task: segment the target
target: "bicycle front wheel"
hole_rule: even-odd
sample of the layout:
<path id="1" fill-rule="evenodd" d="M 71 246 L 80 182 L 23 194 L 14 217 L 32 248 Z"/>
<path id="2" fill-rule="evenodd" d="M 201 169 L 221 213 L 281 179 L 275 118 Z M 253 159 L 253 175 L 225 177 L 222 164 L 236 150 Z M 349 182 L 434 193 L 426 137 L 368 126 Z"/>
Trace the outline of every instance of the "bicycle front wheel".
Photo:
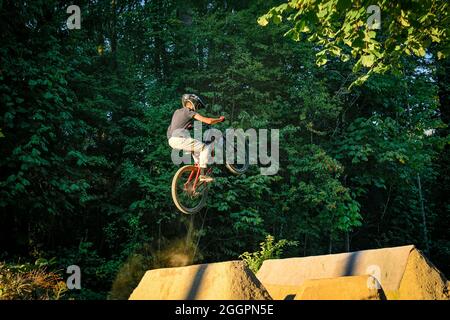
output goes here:
<path id="1" fill-rule="evenodd" d="M 172 184 L 172 197 L 176 206 L 182 213 L 189 214 L 194 214 L 200 211 L 205 206 L 208 192 L 208 184 L 198 181 L 196 186 L 194 187 L 195 178 L 198 168 L 192 165 L 188 165 L 180 168 L 173 177 Z"/>

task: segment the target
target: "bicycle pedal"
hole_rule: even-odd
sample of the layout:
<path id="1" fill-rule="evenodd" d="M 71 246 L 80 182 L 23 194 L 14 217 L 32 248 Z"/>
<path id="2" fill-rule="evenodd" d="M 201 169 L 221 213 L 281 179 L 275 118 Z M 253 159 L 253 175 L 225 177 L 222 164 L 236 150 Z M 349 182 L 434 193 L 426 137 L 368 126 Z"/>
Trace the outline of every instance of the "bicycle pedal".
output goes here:
<path id="1" fill-rule="evenodd" d="M 200 182 L 206 183 L 210 183 L 214 181 L 214 178 L 213 178 L 209 176 L 200 176 L 199 179 Z"/>

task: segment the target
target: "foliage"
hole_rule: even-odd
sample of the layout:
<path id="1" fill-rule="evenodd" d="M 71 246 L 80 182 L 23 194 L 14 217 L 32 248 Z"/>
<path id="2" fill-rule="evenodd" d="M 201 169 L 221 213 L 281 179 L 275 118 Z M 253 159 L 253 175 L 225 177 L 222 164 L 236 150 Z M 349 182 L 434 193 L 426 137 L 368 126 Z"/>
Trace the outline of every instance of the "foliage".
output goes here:
<path id="1" fill-rule="evenodd" d="M 0 262 L 0 300 L 58 300 L 62 298 L 67 290 L 66 284 L 58 273 L 52 272 L 47 270 L 42 261 L 36 261 L 36 265 L 26 264 L 7 264 L 3 262 Z"/>
<path id="2" fill-rule="evenodd" d="M 281 239 L 274 243 L 275 239 L 272 235 L 267 235 L 264 241 L 260 243 L 260 250 L 256 252 L 251 253 L 245 252 L 239 256 L 256 275 L 261 266 L 264 261 L 270 259 L 275 259 L 280 258 L 283 252 L 283 248 L 287 246 L 296 246 L 298 243 L 295 241 L 289 241 L 285 239 Z"/>
<path id="3" fill-rule="evenodd" d="M 414 55 L 418 57 L 425 57 L 427 50 L 437 43 L 442 46 L 436 53 L 439 59 L 449 56 L 450 19 L 448 2 L 443 0 L 439 1 L 383 1 L 379 2 L 369 1 L 331 0 L 316 1 L 298 0 L 291 0 L 269 10 L 257 20 L 261 26 L 265 26 L 270 22 L 280 24 L 285 17 L 291 28 L 284 34 L 297 41 L 305 39 L 317 45 L 320 49 L 316 54 L 316 62 L 318 66 L 325 65 L 330 59 L 335 58 L 345 61 L 354 58 L 353 71 L 362 73 L 352 84 L 360 84 L 367 80 L 372 73 L 382 73 L 388 70 L 402 71 L 402 55 Z M 379 21 L 374 21 L 371 17 L 377 9 L 380 14 Z"/>

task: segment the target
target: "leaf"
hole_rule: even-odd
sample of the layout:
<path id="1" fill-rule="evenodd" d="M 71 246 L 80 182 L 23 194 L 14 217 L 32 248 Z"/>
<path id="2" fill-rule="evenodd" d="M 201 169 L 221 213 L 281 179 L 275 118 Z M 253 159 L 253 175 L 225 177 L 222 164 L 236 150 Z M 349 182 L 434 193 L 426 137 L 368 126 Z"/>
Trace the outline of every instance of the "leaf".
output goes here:
<path id="1" fill-rule="evenodd" d="M 338 56 L 341 54 L 341 49 L 339 47 L 335 46 L 333 47 L 329 50 L 333 55 Z"/>
<path id="2" fill-rule="evenodd" d="M 374 64 L 375 58 L 375 56 L 373 55 L 364 55 L 360 57 L 361 61 L 361 64 L 366 67 L 370 67 Z"/>
<path id="3" fill-rule="evenodd" d="M 409 21 L 403 16 L 400 16 L 399 19 L 400 24 L 404 27 L 409 27 L 410 25 Z"/>
<path id="4" fill-rule="evenodd" d="M 273 23 L 276 24 L 280 24 L 282 21 L 282 16 L 278 14 L 279 15 L 274 15 L 272 19 Z"/>
<path id="5" fill-rule="evenodd" d="M 369 75 L 367 74 L 362 76 L 361 76 L 354 81 L 349 87 L 348 89 L 350 90 L 353 86 L 359 86 L 363 84 L 369 77 Z"/>
<path id="6" fill-rule="evenodd" d="M 267 15 L 262 15 L 264 16 L 259 17 L 257 23 L 258 21 L 258 24 L 264 27 L 268 25 L 269 22 L 268 19 Z"/>
<path id="7" fill-rule="evenodd" d="M 350 60 L 350 56 L 346 54 L 342 54 L 341 57 L 340 56 L 342 62 L 346 62 Z"/>
<path id="8" fill-rule="evenodd" d="M 42 96 L 46 99 L 49 100 L 53 98 L 54 97 L 52 93 L 50 92 L 44 92 L 46 93 Z"/>
<path id="9" fill-rule="evenodd" d="M 324 53 L 323 53 L 319 55 L 318 56 L 318 57 L 316 61 L 316 65 L 320 67 L 321 66 L 325 65 L 328 61 Z"/>
<path id="10" fill-rule="evenodd" d="M 426 53 L 425 49 L 422 47 L 420 47 L 417 51 L 418 55 L 422 57 L 424 57 Z"/>
<path id="11" fill-rule="evenodd" d="M 303 19 L 296 23 L 295 29 L 299 32 L 306 33 L 310 32 L 310 28 L 306 25 L 306 21 Z"/>
<path id="12" fill-rule="evenodd" d="M 317 17 L 320 19 L 324 18 L 327 14 L 328 13 L 326 9 L 324 9 L 320 10 L 317 14 Z"/>
<path id="13" fill-rule="evenodd" d="M 290 8 L 288 3 L 284 3 L 277 7 L 277 11 L 281 13 Z"/>
<path id="14" fill-rule="evenodd" d="M 298 33 L 295 29 L 291 29 L 283 35 L 286 37 L 288 37 L 295 41 L 300 41 L 300 36 L 299 31 Z"/>

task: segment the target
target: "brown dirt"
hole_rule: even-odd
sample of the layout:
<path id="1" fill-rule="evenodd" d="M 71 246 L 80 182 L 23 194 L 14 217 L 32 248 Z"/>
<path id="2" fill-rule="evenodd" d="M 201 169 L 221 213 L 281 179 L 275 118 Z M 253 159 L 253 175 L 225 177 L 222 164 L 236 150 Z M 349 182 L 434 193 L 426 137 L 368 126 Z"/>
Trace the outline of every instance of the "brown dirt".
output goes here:
<path id="1" fill-rule="evenodd" d="M 362 276 L 373 274 L 380 282 L 383 290 L 395 291 L 398 290 L 402 277 L 407 264 L 409 255 L 414 245 L 398 247 L 368 250 L 345 253 L 297 258 L 280 259 L 266 260 L 258 272 L 257 277 L 266 288 L 274 299 L 282 299 L 291 293 L 282 289 L 286 288 L 290 290 L 294 287 L 300 288 L 306 280 L 317 279 L 328 279 L 353 276 Z"/>
<path id="2" fill-rule="evenodd" d="M 377 280 L 368 274 L 363 276 L 357 276 L 341 277 L 325 279 L 314 279 L 306 280 L 299 286 L 277 285 L 264 285 L 274 300 L 381 300 L 386 298 Z"/>
<path id="3" fill-rule="evenodd" d="M 415 249 L 410 254 L 408 261 L 400 286 L 398 293 L 398 298 L 404 300 L 449 300 L 450 296 L 448 290 L 448 282 L 443 274 L 424 256 L 423 256 L 419 250 Z"/>
<path id="4" fill-rule="evenodd" d="M 260 300 L 267 300 L 271 299 L 270 295 L 254 275 L 242 261 L 231 261 L 227 262 L 195 265 L 183 267 L 158 269 L 147 271 L 138 286 L 130 296 L 129 300 L 163 300 L 167 299 L 178 300 Z"/>
<path id="5" fill-rule="evenodd" d="M 265 300 L 270 299 L 331 300 L 414 299 L 442 299 L 449 300 L 449 283 L 441 273 L 413 246 L 405 246 L 331 255 L 297 258 L 266 260 L 256 276 L 246 267 L 243 261 L 235 261 L 150 270 L 146 272 L 138 286 L 129 297 L 134 300 L 147 299 L 200 300 L 204 299 L 215 300 Z M 177 256 L 174 260 L 185 260 Z M 376 284 L 381 285 L 380 289 L 376 289 Z M 377 271 L 373 274 L 374 266 Z"/>
<path id="6" fill-rule="evenodd" d="M 388 248 L 340 254 L 307 257 L 303 258 L 276 259 L 265 261 L 256 275 L 274 299 L 337 299 L 364 299 L 371 296 L 363 286 L 364 281 L 357 282 L 355 276 L 363 276 L 373 274 L 379 281 L 385 296 L 388 300 L 405 299 L 449 299 L 449 292 L 448 283 L 443 274 L 438 271 L 414 246 L 403 246 L 405 247 Z M 377 267 L 378 272 L 372 273 L 373 267 Z M 327 279 L 323 282 L 318 281 L 318 279 Z M 307 284 L 308 289 L 304 289 Z"/>
<path id="7" fill-rule="evenodd" d="M 290 285 L 283 285 L 269 284 L 265 283 L 264 286 L 271 296 L 273 300 L 294 300 L 298 295 L 302 288 L 302 286 Z"/>
<path id="8" fill-rule="evenodd" d="M 353 276 L 328 279 L 306 280 L 301 287 L 295 298 L 297 300 L 381 300 L 386 298 L 377 280 L 371 276 L 365 275 L 367 276 Z"/>

